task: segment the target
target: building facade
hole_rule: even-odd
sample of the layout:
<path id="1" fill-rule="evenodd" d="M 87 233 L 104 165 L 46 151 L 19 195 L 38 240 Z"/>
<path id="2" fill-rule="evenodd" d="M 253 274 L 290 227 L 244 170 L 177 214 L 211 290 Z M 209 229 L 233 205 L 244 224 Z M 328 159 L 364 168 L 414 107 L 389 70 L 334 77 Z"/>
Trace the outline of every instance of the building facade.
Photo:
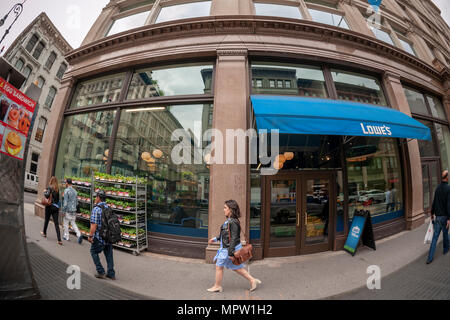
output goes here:
<path id="1" fill-rule="evenodd" d="M 20 89 L 24 92 L 31 83 L 36 83 L 42 91 L 39 101 L 39 109 L 36 118 L 31 138 L 26 166 L 26 171 L 37 175 L 42 153 L 44 138 L 50 115 L 53 111 L 55 97 L 60 87 L 63 76 L 68 67 L 68 63 L 65 59 L 65 55 L 73 49 L 59 32 L 45 13 L 41 13 L 18 37 L 8 49 L 5 53 L 4 58 L 27 78 Z"/>
<path id="2" fill-rule="evenodd" d="M 449 123 L 450 101 L 450 30 L 431 1 L 384 0 L 380 7 L 373 7 L 363 0 L 292 0 L 132 1 L 112 1 L 106 6 L 79 48 L 65 55 L 71 66 L 56 97 L 44 142 L 50 148 L 44 149 L 39 190 L 43 189 L 52 174 L 63 180 L 66 176 L 89 177 L 94 172 L 146 177 L 148 181 L 148 226 L 149 250 L 165 254 L 202 258 L 211 263 L 218 245 L 208 245 L 207 240 L 215 236 L 224 220 L 223 205 L 227 199 L 236 199 L 241 207 L 244 236 L 254 245 L 256 258 L 304 254 L 343 249 L 356 210 L 370 211 L 376 239 L 421 226 L 429 213 L 432 191 L 440 181 L 440 171 L 448 167 L 450 142 Z M 431 134 L 431 140 L 335 134 L 280 133 L 279 156 L 272 155 L 277 175 L 262 174 L 270 165 L 250 161 L 251 142 L 247 139 L 242 146 L 224 138 L 227 130 L 245 131 L 258 128 L 256 104 L 262 98 L 272 100 L 273 109 L 286 112 L 286 101 L 297 101 L 305 110 L 328 106 L 327 113 L 332 115 L 342 105 L 353 108 L 350 113 L 370 119 L 362 110 L 397 111 L 420 122 Z M 285 121 L 284 126 L 308 122 L 292 116 Z M 223 149 L 207 148 L 216 141 L 224 140 Z M 184 161 L 176 161 L 182 139 Z M 35 203 L 36 214 L 43 215 L 42 205 Z M 223 137 L 212 133 L 211 128 L 223 133 Z M 242 158 L 237 152 L 227 152 L 246 149 Z M 158 154 L 151 162 L 148 154 Z M 175 134 L 181 128 L 185 136 Z"/>

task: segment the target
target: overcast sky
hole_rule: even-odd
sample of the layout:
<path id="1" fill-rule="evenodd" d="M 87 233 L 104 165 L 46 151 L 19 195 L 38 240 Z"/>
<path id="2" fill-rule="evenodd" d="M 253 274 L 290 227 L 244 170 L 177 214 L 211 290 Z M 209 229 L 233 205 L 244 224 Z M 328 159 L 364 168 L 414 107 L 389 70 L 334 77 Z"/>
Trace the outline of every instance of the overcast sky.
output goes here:
<path id="1" fill-rule="evenodd" d="M 31 23 L 43 10 L 48 16 L 73 48 L 78 48 L 94 22 L 101 12 L 102 8 L 105 7 L 109 0 L 25 0 L 24 9 L 24 11 L 7 36 L 1 44 L 0 48 L 4 46 L 7 48 L 27 25 Z M 450 24 L 450 0 L 432 0 L 440 9 L 447 24 Z M 15 3 L 23 2 L 24 0 L 0 0 L 0 16 L 3 17 Z M 0 27 L 0 39 L 5 31 L 14 19 L 14 14 L 11 14 L 4 26 Z"/>

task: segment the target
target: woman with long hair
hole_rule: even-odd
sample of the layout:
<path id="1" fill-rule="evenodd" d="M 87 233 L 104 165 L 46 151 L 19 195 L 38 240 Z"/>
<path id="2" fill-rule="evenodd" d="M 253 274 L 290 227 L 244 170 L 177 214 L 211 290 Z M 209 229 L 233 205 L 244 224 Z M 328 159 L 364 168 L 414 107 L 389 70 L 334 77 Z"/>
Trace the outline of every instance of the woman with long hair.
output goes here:
<path id="1" fill-rule="evenodd" d="M 56 242 L 60 245 L 62 245 L 61 236 L 60 237 L 59 218 L 60 199 L 59 192 L 59 186 L 57 178 L 53 176 L 50 180 L 49 186 L 45 191 L 44 195 L 48 200 L 51 196 L 51 205 L 45 207 L 45 217 L 44 228 L 40 235 L 46 238 L 47 236 L 47 229 L 51 216 L 55 225 L 55 228 L 58 241 Z"/>
<path id="2" fill-rule="evenodd" d="M 225 267 L 234 271 L 246 279 L 250 282 L 250 291 L 254 291 L 259 283 L 261 285 L 261 281 L 252 277 L 245 268 L 245 264 L 238 265 L 234 265 L 232 261 L 235 252 L 241 249 L 242 245 L 240 241 L 240 236 L 241 228 L 239 219 L 241 215 L 239 207 L 236 201 L 230 200 L 225 202 L 224 207 L 224 214 L 227 219 L 221 227 L 220 234 L 219 236 L 209 240 L 209 244 L 220 241 L 220 247 L 214 260 L 216 263 L 216 278 L 215 285 L 206 291 L 213 292 L 223 292 L 222 284 L 224 268 Z"/>

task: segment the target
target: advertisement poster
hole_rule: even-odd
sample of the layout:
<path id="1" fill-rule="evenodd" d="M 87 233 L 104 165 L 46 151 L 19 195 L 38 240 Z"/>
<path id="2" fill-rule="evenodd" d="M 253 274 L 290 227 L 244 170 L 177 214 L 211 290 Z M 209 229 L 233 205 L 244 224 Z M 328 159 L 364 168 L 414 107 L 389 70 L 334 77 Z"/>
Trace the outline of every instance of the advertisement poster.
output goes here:
<path id="1" fill-rule="evenodd" d="M 31 99 L 0 77 L 0 153 L 2 153 L 19 160 L 23 160 L 24 154 L 24 150 L 28 134 L 36 105 L 36 102 Z"/>

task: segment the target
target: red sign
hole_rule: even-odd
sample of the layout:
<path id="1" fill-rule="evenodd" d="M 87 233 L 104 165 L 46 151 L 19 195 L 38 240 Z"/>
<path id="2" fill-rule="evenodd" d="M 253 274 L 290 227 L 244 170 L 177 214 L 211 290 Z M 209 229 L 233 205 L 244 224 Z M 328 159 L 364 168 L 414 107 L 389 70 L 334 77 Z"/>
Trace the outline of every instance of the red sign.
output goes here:
<path id="1" fill-rule="evenodd" d="M 23 160 L 24 150 L 32 119 L 36 106 L 36 102 L 31 99 L 0 77 L 0 152 L 7 155 L 20 160 Z"/>

